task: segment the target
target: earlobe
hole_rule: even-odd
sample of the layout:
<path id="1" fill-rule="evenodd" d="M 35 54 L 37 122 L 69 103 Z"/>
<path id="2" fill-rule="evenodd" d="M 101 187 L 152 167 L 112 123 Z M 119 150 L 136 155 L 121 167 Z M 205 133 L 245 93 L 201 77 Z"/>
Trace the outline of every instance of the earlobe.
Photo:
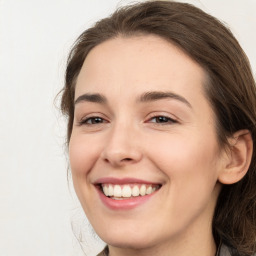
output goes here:
<path id="1" fill-rule="evenodd" d="M 251 134 L 248 130 L 238 130 L 229 141 L 230 147 L 228 151 L 226 160 L 225 165 L 219 174 L 218 180 L 223 184 L 231 184 L 235 183 L 239 181 L 244 177 L 248 170 L 250 165 L 253 151 L 253 143 L 252 139 Z"/>

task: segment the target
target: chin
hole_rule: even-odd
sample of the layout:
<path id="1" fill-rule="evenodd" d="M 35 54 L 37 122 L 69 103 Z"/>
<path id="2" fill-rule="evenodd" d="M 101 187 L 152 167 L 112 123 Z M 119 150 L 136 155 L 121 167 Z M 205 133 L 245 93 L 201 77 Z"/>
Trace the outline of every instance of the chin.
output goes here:
<path id="1" fill-rule="evenodd" d="M 103 234 L 99 234 L 100 238 L 106 243 L 111 246 L 119 248 L 124 248 L 136 250 L 140 250 L 147 249 L 151 247 L 152 247 L 158 243 L 154 237 L 153 238 L 151 232 L 145 232 L 141 233 L 137 231 L 136 233 L 132 232 L 133 233 L 130 233 L 126 231 L 122 232 L 118 232 L 118 230 L 113 230 L 115 231 L 109 231 Z"/>
<path id="2" fill-rule="evenodd" d="M 116 228 L 116 229 L 110 231 L 109 229 L 107 232 L 98 232 L 99 237 L 106 243 L 111 246 L 120 248 L 141 249 L 151 247 L 153 244 L 152 237 L 150 237 L 150 234 L 145 232 L 145 231 L 141 233 L 137 231 L 138 232 L 130 232 L 126 230 L 120 230 L 120 228 Z"/>

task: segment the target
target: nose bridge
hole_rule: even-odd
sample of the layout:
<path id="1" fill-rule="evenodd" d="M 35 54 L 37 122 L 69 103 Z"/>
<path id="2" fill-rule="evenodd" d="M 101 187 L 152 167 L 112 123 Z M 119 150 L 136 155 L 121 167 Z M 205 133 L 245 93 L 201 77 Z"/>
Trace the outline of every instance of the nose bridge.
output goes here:
<path id="1" fill-rule="evenodd" d="M 109 131 L 108 136 L 105 147 L 103 151 L 103 157 L 105 161 L 113 165 L 117 165 L 118 166 L 137 162 L 142 158 L 142 153 L 139 146 L 138 139 L 138 132 L 136 128 L 131 121 L 125 120 L 119 120 L 114 123 Z"/>

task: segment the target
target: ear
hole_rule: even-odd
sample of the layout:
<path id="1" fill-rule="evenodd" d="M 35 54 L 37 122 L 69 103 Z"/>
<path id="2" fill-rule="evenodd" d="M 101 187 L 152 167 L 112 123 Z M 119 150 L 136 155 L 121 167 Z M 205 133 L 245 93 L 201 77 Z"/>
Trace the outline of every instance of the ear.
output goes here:
<path id="1" fill-rule="evenodd" d="M 248 170 L 250 165 L 253 151 L 253 143 L 250 131 L 246 130 L 240 130 L 233 134 L 233 137 L 228 139 L 230 146 L 227 153 L 225 160 L 224 168 L 220 172 L 218 178 L 219 182 L 223 184 L 231 184 L 235 183 L 239 181 L 244 177 Z"/>

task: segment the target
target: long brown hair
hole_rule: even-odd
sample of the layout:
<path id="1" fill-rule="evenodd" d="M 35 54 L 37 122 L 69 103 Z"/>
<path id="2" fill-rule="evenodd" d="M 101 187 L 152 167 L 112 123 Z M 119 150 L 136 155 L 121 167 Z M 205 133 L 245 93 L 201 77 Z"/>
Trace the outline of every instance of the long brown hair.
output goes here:
<path id="1" fill-rule="evenodd" d="M 224 185 L 218 199 L 213 222 L 213 234 L 238 251 L 239 255 L 251 255 L 256 252 L 256 149 L 256 97 L 255 84 L 248 59 L 239 44 L 230 31 L 217 19 L 197 8 L 189 4 L 166 1 L 148 1 L 120 8 L 109 17 L 101 20 L 79 36 L 70 53 L 67 64 L 65 85 L 62 94 L 61 109 L 68 118 L 67 142 L 71 137 L 74 114 L 74 96 L 76 80 L 85 59 L 91 49 L 104 41 L 118 36 L 127 37 L 139 34 L 153 34 L 161 37 L 176 45 L 203 67 L 209 77 L 208 82 L 205 86 L 205 91 L 215 113 L 216 117 L 216 129 L 220 145 L 227 146 L 227 139 L 236 131 L 247 128 L 251 133 L 254 145 L 252 161 L 248 171 L 244 178 L 237 183 L 230 185 Z"/>

